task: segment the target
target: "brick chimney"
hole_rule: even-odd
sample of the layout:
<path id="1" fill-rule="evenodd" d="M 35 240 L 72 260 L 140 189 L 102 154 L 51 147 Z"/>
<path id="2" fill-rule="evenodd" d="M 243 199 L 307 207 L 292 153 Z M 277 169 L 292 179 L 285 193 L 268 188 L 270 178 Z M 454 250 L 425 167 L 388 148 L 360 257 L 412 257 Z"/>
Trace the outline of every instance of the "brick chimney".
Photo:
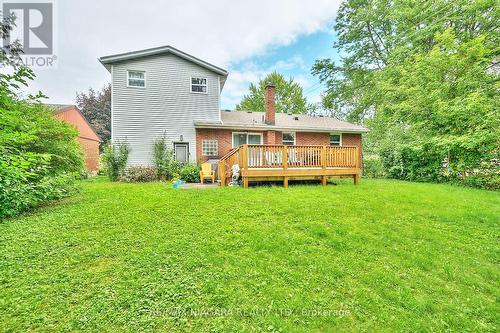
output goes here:
<path id="1" fill-rule="evenodd" d="M 270 83 L 266 85 L 265 92 L 265 123 L 269 125 L 275 125 L 275 85 L 274 85 Z"/>

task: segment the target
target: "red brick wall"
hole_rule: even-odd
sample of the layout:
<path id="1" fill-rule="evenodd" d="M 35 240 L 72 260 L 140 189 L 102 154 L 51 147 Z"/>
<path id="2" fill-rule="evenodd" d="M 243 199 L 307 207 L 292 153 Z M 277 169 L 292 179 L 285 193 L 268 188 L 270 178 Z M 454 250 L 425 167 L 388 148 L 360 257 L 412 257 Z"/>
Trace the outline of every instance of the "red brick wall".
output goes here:
<path id="1" fill-rule="evenodd" d="M 296 145 L 330 145 L 330 133 L 308 132 L 296 132 Z M 342 133 L 342 145 L 347 146 L 356 146 L 361 147 L 361 134 Z M 282 132 L 276 132 L 276 144 L 282 144 Z"/>
<path id="2" fill-rule="evenodd" d="M 342 145 L 345 146 L 356 146 L 361 147 L 362 143 L 362 138 L 361 134 L 345 133 L 342 136 Z"/>
<path id="3" fill-rule="evenodd" d="M 272 131 L 266 131 L 265 133 L 264 131 L 263 142 L 265 144 L 273 144 L 271 145 L 277 144 L 278 134 L 281 141 L 281 134 L 280 132 Z"/>
<path id="4" fill-rule="evenodd" d="M 296 145 L 330 145 L 330 137 L 329 133 L 302 132 L 296 132 Z M 355 146 L 362 147 L 362 138 L 361 134 L 349 133 L 342 133 L 342 146 Z"/>
<path id="5" fill-rule="evenodd" d="M 232 130 L 220 129 L 196 129 L 196 157 L 198 163 L 202 163 L 206 161 L 211 158 L 219 158 L 223 156 L 232 149 Z M 202 140 L 218 140 L 218 156 L 214 157 L 210 156 L 202 156 Z"/>
<path id="6" fill-rule="evenodd" d="M 262 143 L 267 144 L 272 144 L 281 145 L 282 143 L 282 132 L 276 131 L 266 131 L 268 132 L 264 132 L 264 136 L 263 138 L 264 142 Z M 274 141 L 273 139 L 270 134 L 270 133 L 274 133 Z"/>
<path id="7" fill-rule="evenodd" d="M 232 132 L 238 132 L 237 130 L 221 129 L 196 129 L 196 143 L 197 149 L 196 154 L 198 163 L 202 163 L 211 158 L 220 158 L 232 149 Z M 329 133 L 305 132 L 296 132 L 296 145 L 330 145 L 330 140 Z M 218 140 L 218 156 L 214 157 L 202 156 L 202 140 Z M 356 146 L 361 147 L 361 134 L 356 134 L 344 133 L 342 136 L 342 145 L 347 146 Z M 263 138 L 264 144 L 282 144 L 282 132 L 267 131 L 263 133 Z M 272 143 L 272 132 L 274 132 L 275 143 Z"/>
<path id="8" fill-rule="evenodd" d="M 54 115 L 56 118 L 75 126 L 78 131 L 79 135 L 77 139 L 78 143 L 83 147 L 85 166 L 88 171 L 97 171 L 99 159 L 99 141 L 100 139 L 93 130 L 79 111 L 74 106 Z"/>
<path id="9" fill-rule="evenodd" d="M 88 171 L 97 171 L 98 167 L 99 155 L 99 142 L 97 141 L 86 139 L 78 136 L 77 140 L 83 149 L 85 166 Z"/>
<path id="10" fill-rule="evenodd" d="M 296 132 L 296 144 L 299 145 L 329 145 L 329 139 L 330 141 L 329 133 L 324 133 L 304 132 Z"/>

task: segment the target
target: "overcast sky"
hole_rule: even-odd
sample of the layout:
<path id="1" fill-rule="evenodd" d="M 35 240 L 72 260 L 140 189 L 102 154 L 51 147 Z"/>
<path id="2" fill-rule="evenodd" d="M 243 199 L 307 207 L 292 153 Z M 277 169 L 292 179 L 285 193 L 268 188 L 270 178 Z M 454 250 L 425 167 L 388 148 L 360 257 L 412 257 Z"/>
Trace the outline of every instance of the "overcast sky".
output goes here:
<path id="1" fill-rule="evenodd" d="M 339 1 L 325 0 L 290 0 L 276 1 L 270 0 L 236 1 L 232 0 L 192 1 L 132 1 L 58 0 L 56 4 L 56 17 L 58 68 L 50 70 L 38 70 L 36 82 L 31 86 L 30 91 L 42 90 L 54 103 L 74 103 L 75 92 L 85 90 L 90 87 L 98 88 L 110 81 L 110 75 L 96 59 L 101 56 L 165 45 L 170 45 L 230 71 L 222 96 L 222 107 L 232 109 L 247 90 L 249 82 L 254 82 L 274 69 L 293 76 L 302 83 L 308 95 L 314 100 L 322 90 L 316 79 L 310 75 L 311 65 L 316 58 L 336 56 L 331 46 L 335 37 L 331 32 Z"/>

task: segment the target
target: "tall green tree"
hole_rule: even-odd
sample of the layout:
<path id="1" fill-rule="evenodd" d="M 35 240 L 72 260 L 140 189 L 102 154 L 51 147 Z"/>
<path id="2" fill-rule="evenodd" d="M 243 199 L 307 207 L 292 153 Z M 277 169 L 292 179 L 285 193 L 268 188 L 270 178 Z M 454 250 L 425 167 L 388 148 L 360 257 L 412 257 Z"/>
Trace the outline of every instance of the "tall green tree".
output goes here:
<path id="1" fill-rule="evenodd" d="M 484 36 L 480 36 L 464 43 L 459 42 L 450 28 L 443 33 L 436 34 L 437 44 L 428 52 L 420 52 L 400 64 L 388 67 L 377 75 L 378 85 L 383 92 L 384 99 L 378 103 L 376 116 L 368 122 L 373 131 L 367 136 L 384 159 L 390 176 L 400 178 L 422 180 L 438 180 L 443 177 L 440 166 L 445 158 L 448 169 L 446 177 L 459 178 L 485 168 L 497 168 L 497 172 L 492 173 L 487 181 L 490 187 L 500 186 L 500 171 L 495 160 L 499 157 L 500 137 L 500 100 L 498 96 L 499 85 L 498 74 L 488 70 L 493 50 L 488 47 Z"/>
<path id="2" fill-rule="evenodd" d="M 500 56 L 499 12 L 496 0 L 467 1 L 463 0 L 403 1 L 399 2 L 384 0 L 348 0 L 341 5 L 335 27 L 339 39 L 335 45 L 343 56 L 338 62 L 328 59 L 318 60 L 312 70 L 328 86 L 322 103 L 352 121 L 367 123 L 371 129 L 365 140 L 367 151 L 381 155 L 387 175 L 393 177 L 414 180 L 479 179 L 480 186 L 495 188 L 500 186 L 500 171 L 498 163 L 500 140 L 499 107 L 498 92 L 499 88 L 498 71 L 493 70 Z"/>
<path id="3" fill-rule="evenodd" d="M 375 74 L 392 64 L 399 64 L 418 52 L 429 52 L 436 44 L 435 34 L 451 28 L 459 42 L 466 42 L 483 34 L 489 35 L 485 42 L 487 48 L 499 44 L 498 29 L 499 14 L 497 0 L 452 0 L 403 1 L 383 0 L 346 0 L 340 7 L 334 27 L 338 39 L 334 46 L 342 56 L 340 60 L 318 59 L 312 70 L 327 87 L 323 101 L 324 107 L 342 115 L 349 120 L 361 123 L 365 117 L 371 117 L 376 110 L 377 104 L 385 98 L 378 89 Z"/>
<path id="4" fill-rule="evenodd" d="M 251 111 L 259 111 L 264 112 L 265 92 L 266 85 L 270 83 L 276 85 L 276 112 L 291 113 L 299 114 L 300 113 L 307 113 L 311 106 L 307 104 L 307 100 L 303 93 L 303 88 L 291 78 L 286 78 L 284 75 L 277 72 L 272 72 L 258 82 L 257 84 L 251 83 L 249 87 L 249 94 L 245 95 L 240 103 L 236 106 L 236 110 Z"/>

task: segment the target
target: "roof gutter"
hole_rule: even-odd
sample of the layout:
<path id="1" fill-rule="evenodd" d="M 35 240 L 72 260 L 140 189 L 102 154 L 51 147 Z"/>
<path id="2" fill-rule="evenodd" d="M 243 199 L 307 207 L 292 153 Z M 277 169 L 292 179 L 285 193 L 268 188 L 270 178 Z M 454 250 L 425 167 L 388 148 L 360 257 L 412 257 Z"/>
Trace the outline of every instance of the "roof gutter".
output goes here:
<path id="1" fill-rule="evenodd" d="M 309 132 L 321 132 L 328 133 L 332 132 L 353 133 L 366 133 L 370 130 L 366 128 L 360 129 L 333 128 L 315 127 L 288 127 L 271 125 L 261 124 L 242 124 L 232 123 L 212 122 L 194 121 L 195 128 L 208 128 L 206 129 L 215 128 L 224 129 L 247 130 L 260 130 L 265 131 L 269 130 L 282 131 Z"/>
<path id="2" fill-rule="evenodd" d="M 229 75 L 227 71 L 221 68 L 204 61 L 170 46 L 165 46 L 161 47 L 153 48 L 137 51 L 130 52 L 107 56 L 100 57 L 98 60 L 109 70 L 108 65 L 116 62 L 139 58 L 154 55 L 166 53 L 171 53 L 192 62 L 215 72 L 221 75 L 225 76 Z"/>

